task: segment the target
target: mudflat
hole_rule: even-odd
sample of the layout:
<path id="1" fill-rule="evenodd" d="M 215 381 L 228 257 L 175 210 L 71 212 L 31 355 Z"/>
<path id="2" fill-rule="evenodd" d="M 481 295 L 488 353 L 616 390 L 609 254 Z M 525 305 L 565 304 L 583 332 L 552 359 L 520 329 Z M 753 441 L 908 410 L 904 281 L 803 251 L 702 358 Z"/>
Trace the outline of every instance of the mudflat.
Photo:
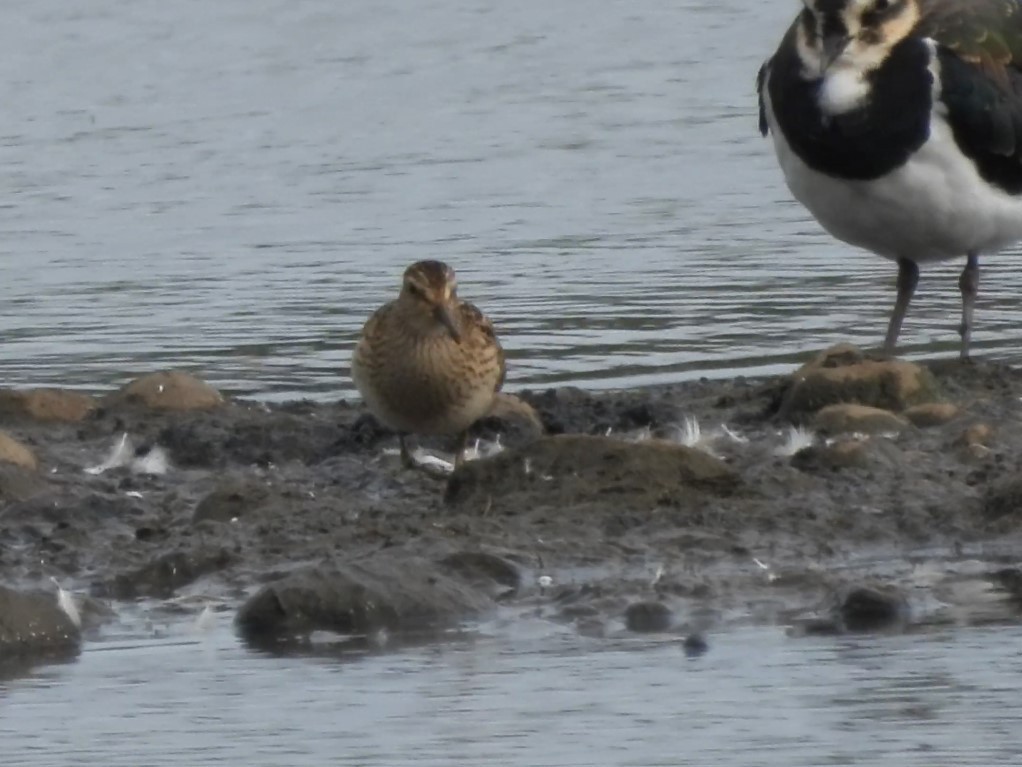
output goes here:
<path id="1" fill-rule="evenodd" d="M 85 631 L 126 600 L 157 599 L 170 609 L 200 611 L 208 601 L 233 614 L 241 634 L 259 643 L 284 645 L 316 629 L 363 636 L 368 641 L 442 628 L 494 611 L 530 611 L 596 635 L 628 630 L 674 632 L 701 648 L 700 637 L 739 622 L 773 622 L 801 631 L 922 630 L 931 627 L 1017 619 L 1022 598 L 1022 572 L 1017 569 L 1022 515 L 1022 372 L 1000 363 L 946 361 L 923 365 L 875 358 L 848 345 L 823 351 L 792 375 L 768 379 L 708 380 L 607 393 L 565 388 L 508 395 L 473 429 L 479 455 L 443 479 L 400 467 L 395 439 L 355 402 L 266 404 L 230 399 L 190 374 L 174 371 L 146 376 L 115 392 L 92 395 L 60 390 L 0 390 L 0 579 L 17 595 L 37 595 L 40 605 L 55 606 L 53 577 L 81 601 Z M 17 614 L 0 615 L 0 645 L 27 642 Z M 444 441 L 418 442 L 424 449 L 443 452 Z"/>

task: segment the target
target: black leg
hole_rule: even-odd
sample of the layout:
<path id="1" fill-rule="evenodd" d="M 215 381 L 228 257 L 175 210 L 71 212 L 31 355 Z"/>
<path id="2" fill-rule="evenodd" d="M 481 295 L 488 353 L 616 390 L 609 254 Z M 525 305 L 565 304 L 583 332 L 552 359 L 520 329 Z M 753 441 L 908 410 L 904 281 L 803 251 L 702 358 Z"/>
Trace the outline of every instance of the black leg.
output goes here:
<path id="1" fill-rule="evenodd" d="M 404 467 L 413 469 L 418 468 L 418 464 L 414 460 L 407 447 L 405 434 L 399 435 L 400 447 L 400 453 L 401 461 Z"/>
<path id="2" fill-rule="evenodd" d="M 897 280 L 897 299 L 889 323 L 886 338 L 884 344 L 884 353 L 893 356 L 904 318 L 918 282 L 919 276 L 919 270 L 917 264 L 913 261 L 903 258 L 898 260 L 899 270 Z"/>
<path id="3" fill-rule="evenodd" d="M 960 356 L 962 360 L 968 360 L 975 304 L 979 285 L 979 266 L 977 253 L 970 253 L 967 257 L 967 263 L 960 276 L 959 283 L 962 299 L 962 318 L 959 330 L 962 340 Z"/>
<path id="4" fill-rule="evenodd" d="M 457 440 L 454 464 L 455 468 L 459 467 L 464 462 L 464 458 L 468 437 L 467 429 L 459 435 Z"/>

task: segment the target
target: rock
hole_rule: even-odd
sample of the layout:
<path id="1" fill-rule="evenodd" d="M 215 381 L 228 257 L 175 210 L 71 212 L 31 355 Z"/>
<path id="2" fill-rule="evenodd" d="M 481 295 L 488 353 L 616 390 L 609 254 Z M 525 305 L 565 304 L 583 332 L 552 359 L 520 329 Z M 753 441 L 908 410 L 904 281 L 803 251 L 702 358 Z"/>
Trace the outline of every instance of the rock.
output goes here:
<path id="1" fill-rule="evenodd" d="M 28 469 L 8 463 L 0 462 L 0 508 L 7 507 L 11 504 L 24 501 L 42 492 L 47 486 L 34 470 Z"/>
<path id="2" fill-rule="evenodd" d="M 228 523 L 247 515 L 263 506 L 269 498 L 270 493 L 266 486 L 260 482 L 240 480 L 228 480 L 203 498 L 197 505 L 192 519 L 195 523 L 207 520 Z"/>
<path id="3" fill-rule="evenodd" d="M 517 566 L 505 559 L 495 555 L 480 551 L 460 551 L 444 557 L 438 564 L 449 574 L 465 581 L 476 588 L 485 590 L 495 598 L 517 592 L 521 585 L 521 574 Z"/>
<path id="4" fill-rule="evenodd" d="M 833 404 L 854 403 L 896 411 L 938 399 L 938 385 L 928 370 L 916 364 L 899 360 L 883 360 L 869 359 L 859 350 L 849 344 L 841 344 L 824 351 L 793 374 L 781 400 L 779 411 L 781 417 L 790 420 Z"/>
<path id="5" fill-rule="evenodd" d="M 697 657 L 706 653 L 709 648 L 707 641 L 701 634 L 694 633 L 687 636 L 683 642 L 683 650 L 688 657 Z"/>
<path id="6" fill-rule="evenodd" d="M 902 416 L 915 426 L 922 428 L 942 425 L 954 419 L 959 413 L 959 409 L 955 404 L 944 402 L 934 402 L 912 406 L 903 412 Z"/>
<path id="7" fill-rule="evenodd" d="M 538 486 L 548 492 L 546 500 L 553 505 L 584 502 L 595 497 L 605 498 L 609 493 L 620 498 L 622 505 L 649 506 L 704 492 L 726 495 L 733 493 L 740 484 L 738 477 L 724 462 L 699 450 L 660 440 L 629 442 L 606 437 L 583 435 L 556 435 L 539 439 L 519 449 L 508 450 L 492 458 L 464 463 L 450 476 L 445 497 L 449 504 L 477 503 L 482 510 L 489 502 L 513 511 L 515 493 L 534 493 Z"/>
<path id="8" fill-rule="evenodd" d="M 7 660 L 10 655 L 32 655 L 77 652 L 81 639 L 79 629 L 59 606 L 54 593 L 42 591 L 20 592 L 0 585 L 0 661 Z"/>
<path id="9" fill-rule="evenodd" d="M 232 563 L 234 557 L 224 548 L 193 551 L 176 551 L 161 555 L 151 562 L 132 572 L 117 575 L 108 584 L 98 586 L 102 595 L 118 599 L 135 599 L 141 597 L 149 597 L 165 599 L 171 597 L 176 590 L 197 580 L 203 576 L 223 569 Z"/>
<path id="10" fill-rule="evenodd" d="M 907 600 L 903 594 L 893 586 L 859 586 L 848 589 L 841 597 L 836 609 L 836 617 L 845 631 L 854 633 L 878 631 L 904 627 L 909 618 L 909 608 Z"/>
<path id="11" fill-rule="evenodd" d="M 791 458 L 791 464 L 802 471 L 836 470 L 863 466 L 868 463 L 869 455 L 869 443 L 865 440 L 849 438 L 840 440 L 827 445 L 822 444 L 814 445 L 801 451 Z"/>
<path id="12" fill-rule="evenodd" d="M 987 488 L 982 498 L 982 509 L 984 516 L 991 520 L 998 520 L 1004 518 L 1013 520 L 1022 519 L 1022 476 L 1013 476 L 995 483 Z"/>
<path id="13" fill-rule="evenodd" d="M 956 442 L 956 444 L 967 447 L 980 446 L 985 447 L 992 437 L 993 433 L 992 427 L 984 423 L 978 423 L 966 428 Z"/>
<path id="14" fill-rule="evenodd" d="M 625 612 L 625 623 L 628 630 L 637 633 L 652 633 L 668 631 L 673 621 L 673 616 L 671 611 L 667 606 L 660 602 L 643 601 L 629 605 Z"/>
<path id="15" fill-rule="evenodd" d="M 34 471 L 38 466 L 38 461 L 32 450 L 3 431 L 0 431 L 0 464 L 10 464 L 25 469 Z"/>
<path id="16" fill-rule="evenodd" d="M 448 577 L 426 562 L 413 557 L 380 556 L 356 563 L 326 565 L 295 573 L 265 587 L 246 601 L 237 614 L 236 622 L 243 636 L 253 642 L 281 640 L 322 630 L 346 634 L 372 635 L 381 631 L 404 634 L 442 630 L 495 607 L 492 600 L 459 580 Z"/>
<path id="17" fill-rule="evenodd" d="M 223 396 L 213 387 L 204 381 L 186 372 L 173 370 L 149 374 L 136 379 L 110 395 L 104 401 L 111 405 L 140 405 L 154 409 L 178 411 L 205 410 L 221 406 L 224 402 Z"/>
<path id="18" fill-rule="evenodd" d="M 825 406 L 817 413 L 813 420 L 814 428 L 824 434 L 858 433 L 867 434 L 898 433 L 909 426 L 909 422 L 890 411 L 860 404 L 844 403 Z"/>
<path id="19" fill-rule="evenodd" d="M 28 419 L 47 422 L 80 422 L 97 407 L 97 401 L 90 395 L 70 390 L 47 388 L 24 390 L 0 390 L 0 417 L 11 419 Z"/>
<path id="20" fill-rule="evenodd" d="M 481 433 L 485 435 L 499 435 L 504 446 L 514 447 L 533 440 L 545 433 L 545 428 L 537 411 L 529 404 L 516 395 L 500 392 L 496 396 L 489 412 L 475 424 L 472 430 L 473 434 Z"/>

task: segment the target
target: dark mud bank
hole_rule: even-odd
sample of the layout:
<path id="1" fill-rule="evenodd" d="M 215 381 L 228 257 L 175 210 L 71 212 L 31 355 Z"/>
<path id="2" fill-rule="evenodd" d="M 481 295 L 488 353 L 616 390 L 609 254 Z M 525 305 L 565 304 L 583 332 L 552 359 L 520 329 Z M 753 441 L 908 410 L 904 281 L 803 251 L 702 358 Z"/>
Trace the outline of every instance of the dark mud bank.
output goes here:
<path id="1" fill-rule="evenodd" d="M 0 580 L 13 589 L 0 604 L 0 651 L 32 649 L 29 598 L 39 600 L 47 647 L 80 634 L 53 612 L 56 579 L 96 614 L 123 600 L 213 598 L 230 605 L 242 635 L 259 644 L 289 642 L 318 628 L 367 638 L 443 630 L 498 610 L 521 610 L 574 624 L 580 632 L 602 635 L 619 631 L 701 632 L 735 621 L 772 621 L 807 631 L 910 630 L 929 625 L 1017 619 L 1022 579 L 1016 566 L 1022 510 L 1022 373 L 1005 365 L 951 362 L 922 366 L 870 358 L 847 346 L 822 353 L 792 376 L 767 380 L 706 381 L 602 394 L 567 388 L 508 397 L 475 428 L 481 453 L 444 481 L 400 468 L 393 438 L 354 403 L 266 405 L 232 400 L 183 373 L 157 373 L 101 398 L 57 390 L 0 391 Z"/>

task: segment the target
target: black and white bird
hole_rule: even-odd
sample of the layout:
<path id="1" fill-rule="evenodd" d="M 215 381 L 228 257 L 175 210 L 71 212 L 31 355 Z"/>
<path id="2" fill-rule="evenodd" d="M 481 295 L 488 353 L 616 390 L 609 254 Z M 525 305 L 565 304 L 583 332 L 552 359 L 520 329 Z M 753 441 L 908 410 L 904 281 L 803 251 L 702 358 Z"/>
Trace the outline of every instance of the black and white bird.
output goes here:
<path id="1" fill-rule="evenodd" d="M 789 189 L 827 231 L 839 239 L 898 262 L 897 296 L 883 349 L 892 354 L 919 275 L 919 263 L 965 256 L 966 264 L 959 281 L 962 298 L 961 357 L 968 358 L 979 277 L 978 256 L 1022 240 L 1022 0 L 803 0 L 804 6 L 773 55 L 759 71 L 760 131 L 770 134 Z"/>

